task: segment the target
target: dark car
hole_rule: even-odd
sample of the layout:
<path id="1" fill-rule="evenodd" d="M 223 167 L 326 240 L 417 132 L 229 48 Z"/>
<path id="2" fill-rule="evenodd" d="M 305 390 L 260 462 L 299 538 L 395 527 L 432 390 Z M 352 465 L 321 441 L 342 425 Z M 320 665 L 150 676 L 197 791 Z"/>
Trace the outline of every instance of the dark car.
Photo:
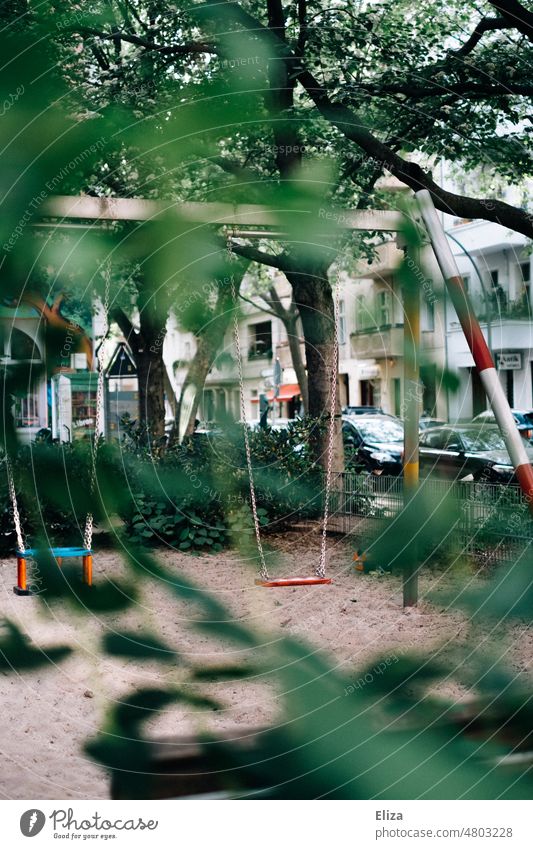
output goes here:
<path id="1" fill-rule="evenodd" d="M 419 431 L 422 432 L 430 428 L 441 426 L 448 424 L 446 421 L 442 420 L 435 419 L 430 417 L 422 416 L 419 421 Z"/>
<path id="2" fill-rule="evenodd" d="M 342 416 L 342 428 L 347 461 L 355 459 L 365 468 L 375 473 L 397 475 L 402 472 L 402 464 L 404 433 L 403 425 L 397 418 L 383 414 L 371 414 L 373 415 Z"/>
<path id="3" fill-rule="evenodd" d="M 444 479 L 484 481 L 491 483 L 516 483 L 512 462 L 499 429 L 493 425 L 468 424 L 461 426 L 430 428 L 420 436 L 420 450 L 419 454 L 421 475 L 430 475 Z M 527 445 L 526 449 L 530 460 L 533 464 L 533 448 Z"/>
<path id="4" fill-rule="evenodd" d="M 350 416 L 353 415 L 384 415 L 382 408 L 380 407 L 368 405 L 361 405 L 359 406 L 347 406 L 342 408 L 342 413 Z"/>
<path id="5" fill-rule="evenodd" d="M 529 441 L 533 441 L 533 411 L 525 411 L 513 409 L 511 411 L 517 425 L 517 428 L 523 438 Z M 496 422 L 494 414 L 492 410 L 487 410 L 474 417 L 473 422 L 477 424 L 495 424 Z"/>

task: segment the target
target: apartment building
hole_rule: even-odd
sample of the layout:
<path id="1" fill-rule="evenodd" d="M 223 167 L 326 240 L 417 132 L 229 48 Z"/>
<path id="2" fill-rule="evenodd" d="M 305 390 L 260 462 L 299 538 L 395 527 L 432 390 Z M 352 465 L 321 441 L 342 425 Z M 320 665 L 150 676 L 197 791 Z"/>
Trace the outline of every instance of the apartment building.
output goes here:
<path id="1" fill-rule="evenodd" d="M 512 408 L 533 409 L 533 327 L 531 319 L 531 243 L 523 236 L 498 225 L 481 221 L 456 222 L 447 229 L 452 247 L 489 347 L 493 354 L 502 384 Z M 448 366 L 459 375 L 459 390 L 449 398 L 450 418 L 468 418 L 487 408 L 487 401 L 454 311 L 452 306 L 446 302 L 446 343 Z"/>
<path id="2" fill-rule="evenodd" d="M 286 330 L 281 320 L 262 310 L 259 297 L 252 297 L 257 307 L 245 300 L 240 301 L 241 318 L 239 324 L 239 336 L 242 358 L 245 404 L 247 418 L 251 421 L 259 419 L 260 395 L 265 394 L 271 403 L 273 396 L 275 362 L 279 359 L 281 370 L 281 386 L 275 411 L 276 417 L 293 418 L 301 413 L 301 397 L 290 355 Z M 206 381 L 199 416 L 200 420 L 215 421 L 220 415 L 229 414 L 237 420 L 240 418 L 240 397 L 237 376 L 237 367 L 233 329 L 232 324 L 226 332 L 224 341 Z M 189 364 L 195 352 L 195 340 L 193 334 L 182 332 L 176 322 L 171 318 L 164 347 L 164 356 L 168 371 L 178 396 L 185 378 Z M 283 305 L 288 306 L 291 296 L 290 286 L 284 277 L 278 276 L 275 282 Z"/>

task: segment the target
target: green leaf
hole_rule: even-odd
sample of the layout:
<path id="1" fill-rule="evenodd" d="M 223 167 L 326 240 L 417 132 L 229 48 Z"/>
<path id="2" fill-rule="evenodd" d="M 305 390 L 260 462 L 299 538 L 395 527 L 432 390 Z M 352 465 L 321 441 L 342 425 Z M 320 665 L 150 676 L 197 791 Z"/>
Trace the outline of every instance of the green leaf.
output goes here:
<path id="1" fill-rule="evenodd" d="M 156 660 L 160 662 L 174 664 L 178 658 L 177 653 L 167 645 L 151 634 L 136 632 L 123 632 L 119 633 L 107 633 L 103 639 L 103 649 L 107 654 L 130 658 Z"/>
<path id="2" fill-rule="evenodd" d="M 6 634 L 0 636 L 0 670 L 6 672 L 18 672 L 24 670 L 34 669 L 52 664 L 58 663 L 71 654 L 72 649 L 65 646 L 58 646 L 47 648 L 39 648 L 32 646 L 28 638 L 10 620 L 5 620 L 2 627 Z"/>

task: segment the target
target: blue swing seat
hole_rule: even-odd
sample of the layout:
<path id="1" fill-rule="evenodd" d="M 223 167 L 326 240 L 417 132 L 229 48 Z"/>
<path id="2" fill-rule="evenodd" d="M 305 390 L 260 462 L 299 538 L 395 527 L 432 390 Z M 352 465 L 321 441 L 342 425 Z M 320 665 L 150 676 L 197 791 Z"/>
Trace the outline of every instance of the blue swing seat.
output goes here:
<path id="1" fill-rule="evenodd" d="M 16 550 L 16 557 L 38 557 L 39 555 L 50 554 L 56 557 L 78 557 L 87 556 L 92 554 L 92 550 L 79 547 L 51 547 L 47 549 L 28 548 L 23 552 Z"/>
<path id="2" fill-rule="evenodd" d="M 38 558 L 41 555 L 50 555 L 55 558 L 58 566 L 61 567 L 63 558 L 82 558 L 83 562 L 83 580 L 85 584 L 92 587 L 92 550 L 84 547 L 51 547 L 47 549 L 30 548 L 24 551 L 16 550 L 17 564 L 17 584 L 13 589 L 15 594 L 24 596 L 33 594 L 28 587 L 27 574 L 27 565 L 26 561 Z"/>

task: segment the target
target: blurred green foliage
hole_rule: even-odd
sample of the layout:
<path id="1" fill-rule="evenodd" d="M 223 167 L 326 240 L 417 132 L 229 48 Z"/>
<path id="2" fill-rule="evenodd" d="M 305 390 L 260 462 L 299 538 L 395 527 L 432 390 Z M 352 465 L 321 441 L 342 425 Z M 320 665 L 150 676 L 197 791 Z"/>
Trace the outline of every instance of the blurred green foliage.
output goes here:
<path id="1" fill-rule="evenodd" d="M 39 374 L 3 369 L 1 442 L 16 457 L 16 481 L 27 526 L 38 548 L 39 593 L 46 606 L 66 605 L 70 617 L 135 615 L 142 588 L 155 583 L 177 603 L 195 606 L 194 628 L 232 648 L 230 665 L 209 669 L 182 661 L 178 650 L 155 632 L 108 629 L 101 639 L 101 653 L 180 669 L 181 683 L 125 694 L 87 748 L 89 754 L 118 775 L 129 798 L 146 798 L 152 790 L 152 746 L 142 724 L 175 704 L 209 713 L 225 703 L 204 690 L 232 676 L 273 685 L 278 695 L 279 719 L 248 752 L 227 741 L 212 749 L 213 735 L 202 740 L 234 796 L 252 791 L 264 798 L 531 798 L 531 682 L 515 679 L 480 646 L 455 645 L 453 658 L 423 649 L 376 674 L 376 665 L 353 675 L 366 683 L 357 689 L 333 661 L 294 639 L 258 633 L 232 614 L 217 597 L 161 563 L 137 541 L 161 538 L 185 550 L 218 549 L 228 537 L 248 553 L 251 539 L 242 445 L 228 434 L 218 444 L 189 443 L 165 456 L 101 445 L 96 492 L 90 492 L 89 445 L 17 447 L 11 403 Z M 179 311 L 203 284 L 225 274 L 224 246 L 207 227 L 194 227 L 175 211 L 149 224 L 83 228 L 67 237 L 58 226 L 37 234 L 33 228 L 50 196 L 60 193 L 264 203 L 298 248 L 288 256 L 329 264 L 345 239 L 319 215 L 324 204 L 364 205 L 381 172 L 319 115 L 299 91 L 282 114 L 272 109 L 271 69 L 281 62 L 270 36 L 237 24 L 233 13 L 248 10 L 266 24 L 265 4 L 135 3 L 5 4 L 0 85 L 4 145 L 0 156 L 1 242 L 0 288 L 9 304 L 35 285 L 47 299 L 56 285 L 76 294 L 80 316 L 102 292 L 102 263 L 112 262 L 114 306 L 132 314 L 148 305 L 162 325 L 171 306 Z M 489 73 L 502 84 L 520 76 L 531 64 L 531 46 L 513 34 L 505 40 L 490 36 L 472 62 L 457 61 L 450 53 L 477 9 L 476 3 L 382 2 L 355 11 L 351 2 L 316 7 L 319 26 L 310 26 L 305 39 L 309 67 L 319 70 L 332 95 L 361 111 L 370 126 L 397 149 L 431 157 L 452 157 L 471 170 L 488 161 L 504 177 L 531 173 L 531 142 L 526 99 L 502 97 L 487 103 L 473 95 L 456 100 L 452 86 L 477 86 Z M 302 424 L 287 432 L 251 436 L 264 522 L 276 521 L 296 510 L 316 511 L 317 479 L 310 448 L 316 435 Z M 468 610 L 475 642 L 477 624 L 487 618 L 501 630 L 530 620 L 531 575 L 526 558 L 489 577 L 480 593 L 455 592 L 453 601 Z M 126 560 L 127 577 L 119 586 L 110 581 L 84 588 L 73 568 L 58 569 L 47 549 L 52 541 L 74 543 L 88 509 L 104 529 L 113 529 L 117 556 Z M 386 560 L 404 544 L 403 565 L 413 556 L 408 541 L 451 533 L 454 508 L 413 498 L 377 541 Z M 15 674 L 67 658 L 69 647 L 37 648 L 9 621 L 0 636 L 2 672 Z M 296 179 L 280 168 L 275 129 L 295 130 L 297 143 L 307 149 Z M 472 695 L 464 707 L 434 691 L 453 679 Z M 10 518 L 2 492 L 1 541 L 13 548 Z M 193 487 L 184 466 L 190 462 L 201 486 L 220 494 L 215 503 Z M 412 89 L 421 83 L 439 88 L 423 98 L 423 115 Z M 292 6 L 286 21 L 288 39 L 298 38 L 298 22 Z M 61 337 L 49 337 L 49 360 L 60 354 Z M 185 317 L 192 327 L 202 319 L 200 308 Z M 378 189 L 375 205 L 385 206 L 390 195 Z M 205 50 L 179 49 L 204 38 Z M 109 518 L 124 517 L 127 528 L 117 530 Z M 407 91 L 390 91 L 390 80 Z M 118 38 L 119 25 L 131 38 Z"/>

